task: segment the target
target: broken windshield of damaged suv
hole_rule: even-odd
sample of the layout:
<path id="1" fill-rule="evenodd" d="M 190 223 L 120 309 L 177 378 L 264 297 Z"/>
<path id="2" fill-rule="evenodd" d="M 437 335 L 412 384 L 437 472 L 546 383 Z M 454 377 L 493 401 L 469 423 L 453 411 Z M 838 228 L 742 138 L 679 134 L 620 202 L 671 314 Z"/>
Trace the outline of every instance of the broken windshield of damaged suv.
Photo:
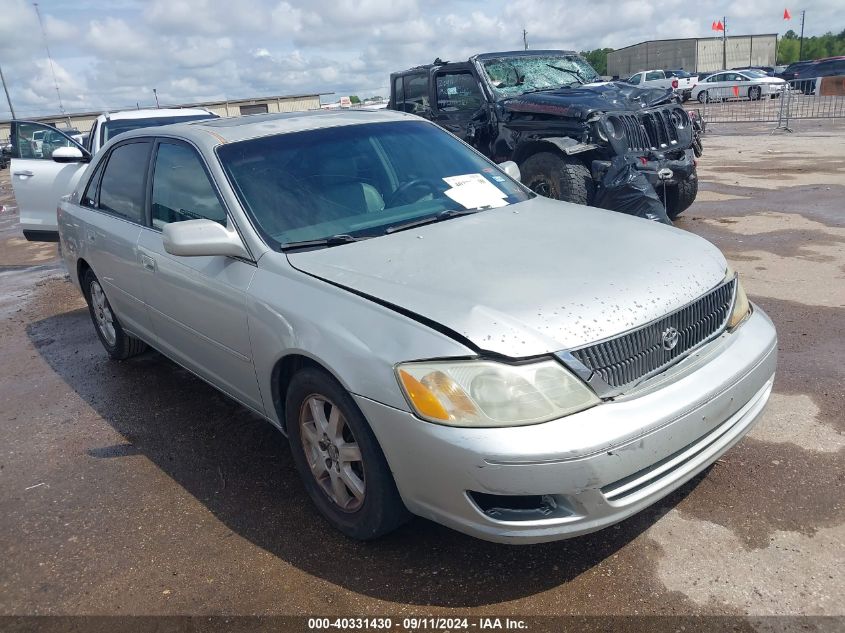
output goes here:
<path id="1" fill-rule="evenodd" d="M 598 187 L 612 166 L 618 170 L 621 160 L 627 163 L 662 202 L 669 218 L 674 218 L 690 206 L 698 193 L 694 148 L 700 148 L 699 131 L 671 89 L 643 88 L 620 82 L 602 82 L 593 68 L 579 54 L 569 51 L 516 51 L 475 55 L 466 62 L 445 62 L 439 61 L 392 74 L 390 108 L 429 118 L 497 162 L 514 161 L 519 167 L 523 183 L 542 196 L 583 204 L 593 204 Z M 631 208 L 607 207 L 634 214 Z M 613 200 L 612 196 L 602 195 L 600 201 Z"/>

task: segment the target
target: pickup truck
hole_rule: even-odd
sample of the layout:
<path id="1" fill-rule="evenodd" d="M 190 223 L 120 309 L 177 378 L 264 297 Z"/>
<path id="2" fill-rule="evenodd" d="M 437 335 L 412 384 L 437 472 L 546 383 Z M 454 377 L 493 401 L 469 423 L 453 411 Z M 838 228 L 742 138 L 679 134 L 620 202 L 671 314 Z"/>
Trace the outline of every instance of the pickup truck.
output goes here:
<path id="1" fill-rule="evenodd" d="M 432 120 L 498 163 L 513 161 L 519 166 L 522 183 L 545 197 L 590 205 L 598 185 L 616 157 L 622 156 L 644 174 L 663 201 L 668 217 L 674 218 L 692 204 L 698 191 L 693 144 L 697 139 L 694 124 L 672 90 L 638 88 L 622 82 L 602 82 L 593 68 L 577 52 L 556 50 L 529 50 L 478 54 L 463 62 L 435 62 L 392 74 L 389 108 L 414 114 Z"/>
<path id="2" fill-rule="evenodd" d="M 671 89 L 681 96 L 682 101 L 687 101 L 690 97 L 693 89 L 698 82 L 698 76 L 689 73 L 681 69 L 677 70 L 649 70 L 636 73 L 625 81 L 628 83 L 642 87 Z"/>
<path id="3" fill-rule="evenodd" d="M 57 221 L 57 206 L 61 197 L 73 191 L 87 164 L 100 148 L 116 135 L 135 129 L 186 121 L 218 117 L 203 108 L 133 110 L 102 114 L 95 121 L 84 146 L 63 131 L 43 123 L 14 120 L 11 125 L 11 180 L 20 214 L 20 222 L 24 237 L 30 241 L 58 242 Z"/>

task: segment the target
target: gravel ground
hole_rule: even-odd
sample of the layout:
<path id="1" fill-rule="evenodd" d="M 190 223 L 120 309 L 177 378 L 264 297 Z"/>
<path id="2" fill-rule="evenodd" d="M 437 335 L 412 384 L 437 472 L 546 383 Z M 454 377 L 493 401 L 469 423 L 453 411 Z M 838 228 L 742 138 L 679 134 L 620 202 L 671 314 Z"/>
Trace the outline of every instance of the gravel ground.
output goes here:
<path id="1" fill-rule="evenodd" d="M 508 615 L 610 614 L 845 615 L 845 530 L 843 500 L 845 305 L 845 127 L 804 125 L 796 134 L 768 135 L 769 128 L 712 126 L 700 164 L 701 195 L 677 225 L 716 242 L 743 276 L 749 295 L 773 317 L 780 334 L 780 366 L 771 405 L 754 431 L 708 471 L 654 507 L 608 530 L 569 541 L 521 548 L 482 543 L 419 518 L 376 544 L 352 543 L 329 528 L 316 514 L 295 474 L 286 442 L 273 428 L 153 351 L 123 364 L 108 361 L 94 333 L 83 302 L 58 265 L 54 245 L 29 244 L 21 239 L 6 169 L 0 176 L 0 299 L 0 614 L 335 614 L 487 614 Z M 748 627 L 770 627 L 766 619 Z"/>

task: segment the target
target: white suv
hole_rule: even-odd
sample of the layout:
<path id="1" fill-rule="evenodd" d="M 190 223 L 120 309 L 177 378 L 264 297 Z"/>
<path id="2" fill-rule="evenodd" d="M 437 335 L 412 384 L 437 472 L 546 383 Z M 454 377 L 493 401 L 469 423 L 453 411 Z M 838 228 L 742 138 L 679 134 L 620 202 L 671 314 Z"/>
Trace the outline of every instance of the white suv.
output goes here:
<path id="1" fill-rule="evenodd" d="M 202 119 L 219 118 L 213 112 L 199 108 L 179 109 L 141 109 L 102 114 L 95 121 L 85 146 L 56 128 L 37 122 L 13 121 L 11 131 L 12 151 L 11 170 L 13 188 L 20 213 L 20 221 L 24 236 L 28 241 L 58 241 L 56 209 L 60 198 L 74 189 L 87 164 L 103 145 L 119 134 L 137 129 Z"/>

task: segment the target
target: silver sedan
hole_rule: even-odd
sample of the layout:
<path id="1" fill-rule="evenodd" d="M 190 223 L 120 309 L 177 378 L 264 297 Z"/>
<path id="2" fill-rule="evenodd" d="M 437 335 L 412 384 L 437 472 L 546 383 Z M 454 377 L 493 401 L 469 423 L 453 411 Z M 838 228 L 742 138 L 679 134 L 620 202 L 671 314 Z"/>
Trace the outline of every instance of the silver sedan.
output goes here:
<path id="1" fill-rule="evenodd" d="M 97 334 L 111 358 L 123 361 L 151 346 L 277 426 L 289 438 L 292 455 L 310 497 L 329 522 L 350 537 L 369 540 L 391 531 L 414 513 L 487 540 L 529 544 L 577 535 L 611 525 L 650 505 L 707 468 L 746 433 L 762 411 L 771 390 L 776 358 L 776 331 L 763 311 L 749 303 L 738 278 L 715 247 L 690 233 L 624 215 L 538 197 L 519 183 L 516 164 L 495 165 L 437 126 L 409 115 L 384 111 L 267 115 L 182 124 L 121 134 L 95 156 L 75 191 L 60 203 L 58 222 L 64 261 L 87 301 Z"/>

